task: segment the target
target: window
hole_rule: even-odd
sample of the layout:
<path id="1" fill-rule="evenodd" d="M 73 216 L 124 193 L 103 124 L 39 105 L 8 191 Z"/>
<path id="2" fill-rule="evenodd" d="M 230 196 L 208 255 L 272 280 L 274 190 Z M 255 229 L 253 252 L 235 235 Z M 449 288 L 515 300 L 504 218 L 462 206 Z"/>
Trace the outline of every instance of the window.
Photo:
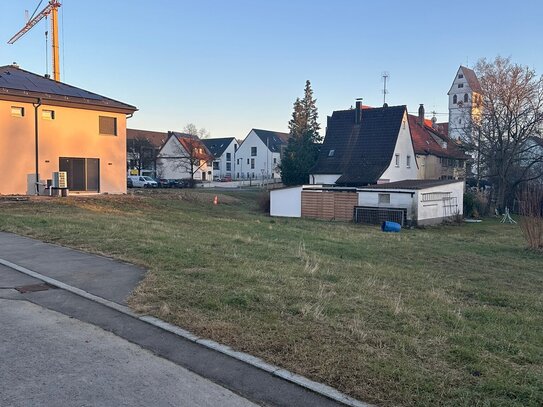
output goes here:
<path id="1" fill-rule="evenodd" d="M 454 95 L 453 98 L 453 104 L 456 104 L 457 102 L 457 95 Z"/>
<path id="2" fill-rule="evenodd" d="M 43 110 L 42 113 L 42 118 L 46 120 L 54 120 L 55 118 L 55 111 L 51 110 Z"/>
<path id="3" fill-rule="evenodd" d="M 255 159 L 253 159 L 255 158 L 251 159 L 251 169 L 254 169 L 255 167 Z"/>
<path id="4" fill-rule="evenodd" d="M 332 148 L 329 152 L 328 157 L 333 157 L 335 153 L 335 150 L 333 149 Z"/>
<path id="5" fill-rule="evenodd" d="M 407 155 L 406 162 L 407 168 L 410 168 L 411 164 L 411 156 L 409 155 Z"/>
<path id="6" fill-rule="evenodd" d="M 248 159 L 247 157 L 247 165 L 249 165 L 250 161 L 249 157 Z"/>
<path id="7" fill-rule="evenodd" d="M 247 178 L 250 178 L 250 175 L 248 171 L 247 174 Z"/>
<path id="8" fill-rule="evenodd" d="M 99 134 L 106 135 L 112 135 L 116 136 L 117 134 L 117 120 L 115 117 L 99 116 Z"/>
<path id="9" fill-rule="evenodd" d="M 231 153 L 226 153 L 226 161 L 231 161 Z"/>
<path id="10" fill-rule="evenodd" d="M 226 164 L 226 171 L 231 171 L 231 164 L 232 163 L 228 162 Z"/>
<path id="11" fill-rule="evenodd" d="M 277 158 L 274 158 L 273 161 L 274 164 L 277 164 Z"/>
<path id="12" fill-rule="evenodd" d="M 458 84 L 458 88 L 463 88 L 463 83 L 459 83 L 461 84 Z"/>
<path id="13" fill-rule="evenodd" d="M 213 170 L 219 170 L 219 162 L 214 161 L 213 164 Z"/>
<path id="14" fill-rule="evenodd" d="M 237 159 L 237 165 L 240 165 L 240 159 Z M 238 175 L 238 177 L 239 177 L 239 176 Z"/>
<path id="15" fill-rule="evenodd" d="M 395 156 L 395 166 L 398 167 L 400 166 L 400 156 L 401 155 L 397 154 Z"/>
<path id="16" fill-rule="evenodd" d="M 251 156 L 257 156 L 257 147 L 251 147 Z"/>
<path id="17" fill-rule="evenodd" d="M 378 196 L 378 203 L 381 204 L 390 204 L 390 194 L 379 193 Z"/>
<path id="18" fill-rule="evenodd" d="M 459 74 L 458 77 L 460 79 L 462 79 L 464 77 L 463 74 Z"/>
<path id="19" fill-rule="evenodd" d="M 12 106 L 11 107 L 11 115 L 15 117 L 24 117 L 24 107 Z"/>
<path id="20" fill-rule="evenodd" d="M 464 102 L 468 102 L 469 97 L 467 93 L 464 95 Z"/>

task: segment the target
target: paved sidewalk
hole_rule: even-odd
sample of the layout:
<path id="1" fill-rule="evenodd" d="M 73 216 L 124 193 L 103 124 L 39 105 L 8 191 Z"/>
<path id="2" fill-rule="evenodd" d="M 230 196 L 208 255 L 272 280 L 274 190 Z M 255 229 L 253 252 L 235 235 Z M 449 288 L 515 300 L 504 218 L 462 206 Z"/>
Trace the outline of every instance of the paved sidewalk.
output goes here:
<path id="1" fill-rule="evenodd" d="M 140 349 L 142 361 L 148 359 L 144 352 L 151 351 L 158 359 L 171 362 L 200 379 L 195 387 L 196 396 L 205 405 L 205 388 L 205 383 L 209 384 L 210 393 L 217 385 L 226 394 L 232 392 L 240 395 L 240 405 L 249 400 L 259 405 L 274 406 L 338 406 L 342 404 L 289 381 L 269 371 L 264 370 L 148 323 L 104 304 L 68 291 L 46 287 L 42 291 L 20 293 L 12 288 L 43 282 L 0 264 L 0 323 L 16 316 L 12 303 L 16 300 L 31 302 L 20 309 L 21 314 L 32 314 L 37 312 L 47 320 L 56 322 L 43 330 L 53 336 L 56 330 L 67 332 L 88 326 L 110 332 L 110 342 L 122 341 L 113 346 Z M 126 298 L 144 276 L 145 270 L 132 265 L 19 236 L 0 232 L 0 259 L 25 268 L 118 304 L 125 305 Z M 113 373 L 118 366 L 118 376 L 130 375 L 133 367 L 126 374 L 123 368 L 123 359 L 98 359 L 99 365 L 108 364 L 112 368 L 113 380 L 122 380 Z M 84 356 L 80 359 L 74 358 L 73 362 L 80 371 L 93 360 Z M 31 324 L 11 325 L 23 331 L 19 334 L 32 336 Z M 70 353 L 51 353 L 51 358 L 69 358 L 65 365 L 70 366 Z M 39 337 L 33 342 L 28 342 L 27 349 L 40 349 Z M 0 365 L 0 380 L 10 367 L 2 361 Z M 75 326 L 68 323 L 56 313 L 77 319 Z M 0 353 L 7 354 L 11 351 L 5 348 L 0 334 Z M 187 381 L 186 386 L 193 378 L 179 373 L 178 380 Z M 51 360 L 46 355 L 37 354 L 37 358 L 43 361 Z M 211 405 L 230 405 L 217 399 Z M 175 385 L 171 383 L 173 387 L 166 387 L 165 392 L 174 391 Z M 102 351 L 96 347 L 92 352 L 98 356 Z M 177 402 L 154 405 L 184 405 Z M 19 354 L 20 363 L 24 363 L 24 354 Z M 65 378 L 76 380 L 76 376 L 69 375 Z M 120 392 L 132 391 L 121 387 Z"/>
<path id="2" fill-rule="evenodd" d="M 0 232 L 0 258 L 24 267 L 72 286 L 76 287 L 103 298 L 122 304 L 144 276 L 146 270 L 127 263 L 123 263 L 103 256 L 92 255 L 71 249 L 8 233 Z"/>

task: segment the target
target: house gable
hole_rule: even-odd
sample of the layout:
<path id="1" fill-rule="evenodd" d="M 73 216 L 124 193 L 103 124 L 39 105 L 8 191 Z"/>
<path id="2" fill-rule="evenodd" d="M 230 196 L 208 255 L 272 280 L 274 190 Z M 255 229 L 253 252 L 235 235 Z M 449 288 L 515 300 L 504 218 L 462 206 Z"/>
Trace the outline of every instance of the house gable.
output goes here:
<path id="1" fill-rule="evenodd" d="M 394 153 L 399 149 L 398 140 L 403 120 L 406 114 L 406 106 L 398 106 L 368 109 L 363 109 L 360 105 L 359 119 L 357 124 L 357 110 L 353 109 L 334 112 L 328 120 L 326 136 L 316 164 L 311 173 L 315 177 L 322 175 L 342 174 L 336 181 L 336 185 L 351 186 L 365 185 L 377 183 L 385 172 L 389 168 L 394 157 Z M 414 154 L 412 154 L 412 166 L 416 169 Z M 409 136 L 405 142 L 410 144 Z"/>

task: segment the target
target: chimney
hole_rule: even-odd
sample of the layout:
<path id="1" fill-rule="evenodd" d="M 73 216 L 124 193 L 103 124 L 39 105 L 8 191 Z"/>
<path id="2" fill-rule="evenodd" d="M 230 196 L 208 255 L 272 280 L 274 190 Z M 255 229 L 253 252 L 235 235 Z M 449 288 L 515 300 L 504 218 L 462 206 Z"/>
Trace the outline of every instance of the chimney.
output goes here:
<path id="1" fill-rule="evenodd" d="M 18 66 L 17 62 L 14 62 L 10 65 L 15 68 L 19 68 L 19 64 Z"/>
<path id="2" fill-rule="evenodd" d="M 424 125 L 424 118 L 425 114 L 424 105 L 422 104 L 420 104 L 418 111 L 418 121 L 420 126 L 423 127 Z"/>
<path id="3" fill-rule="evenodd" d="M 359 124 L 361 123 L 362 109 L 362 98 L 358 98 L 356 101 L 355 118 L 355 124 Z"/>

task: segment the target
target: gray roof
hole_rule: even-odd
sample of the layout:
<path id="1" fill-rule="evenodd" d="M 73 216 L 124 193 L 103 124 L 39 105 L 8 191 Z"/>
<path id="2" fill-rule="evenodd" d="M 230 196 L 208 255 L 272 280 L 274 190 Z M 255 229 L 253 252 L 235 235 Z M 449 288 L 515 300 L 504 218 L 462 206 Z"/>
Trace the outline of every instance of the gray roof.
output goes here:
<path id="1" fill-rule="evenodd" d="M 288 141 L 290 135 L 287 133 L 278 132 L 259 129 L 252 129 L 258 136 L 264 144 L 268 146 L 269 150 L 272 152 L 281 152 L 281 146 L 286 145 Z"/>
<path id="2" fill-rule="evenodd" d="M 216 138 L 202 139 L 203 143 L 214 157 L 216 159 L 222 156 L 224 152 L 228 147 L 235 139 L 234 137 L 227 137 L 225 138 Z"/>
<path id="3" fill-rule="evenodd" d="M 375 184 L 388 167 L 392 159 L 402 120 L 406 111 L 406 105 L 389 107 L 362 109 L 360 125 L 355 123 L 355 109 L 334 111 L 328 121 L 326 135 L 316 164 L 312 170 L 311 174 L 341 174 L 335 185 L 350 186 L 359 186 L 371 184 Z"/>
<path id="4" fill-rule="evenodd" d="M 127 104 L 60 82 L 26 71 L 16 66 L 10 65 L 0 67 L 0 97 L 6 99 L 11 97 L 34 98 L 41 98 L 45 103 L 58 104 L 64 105 L 69 104 L 88 105 L 103 110 L 134 112 L 138 109 L 131 105 Z"/>

